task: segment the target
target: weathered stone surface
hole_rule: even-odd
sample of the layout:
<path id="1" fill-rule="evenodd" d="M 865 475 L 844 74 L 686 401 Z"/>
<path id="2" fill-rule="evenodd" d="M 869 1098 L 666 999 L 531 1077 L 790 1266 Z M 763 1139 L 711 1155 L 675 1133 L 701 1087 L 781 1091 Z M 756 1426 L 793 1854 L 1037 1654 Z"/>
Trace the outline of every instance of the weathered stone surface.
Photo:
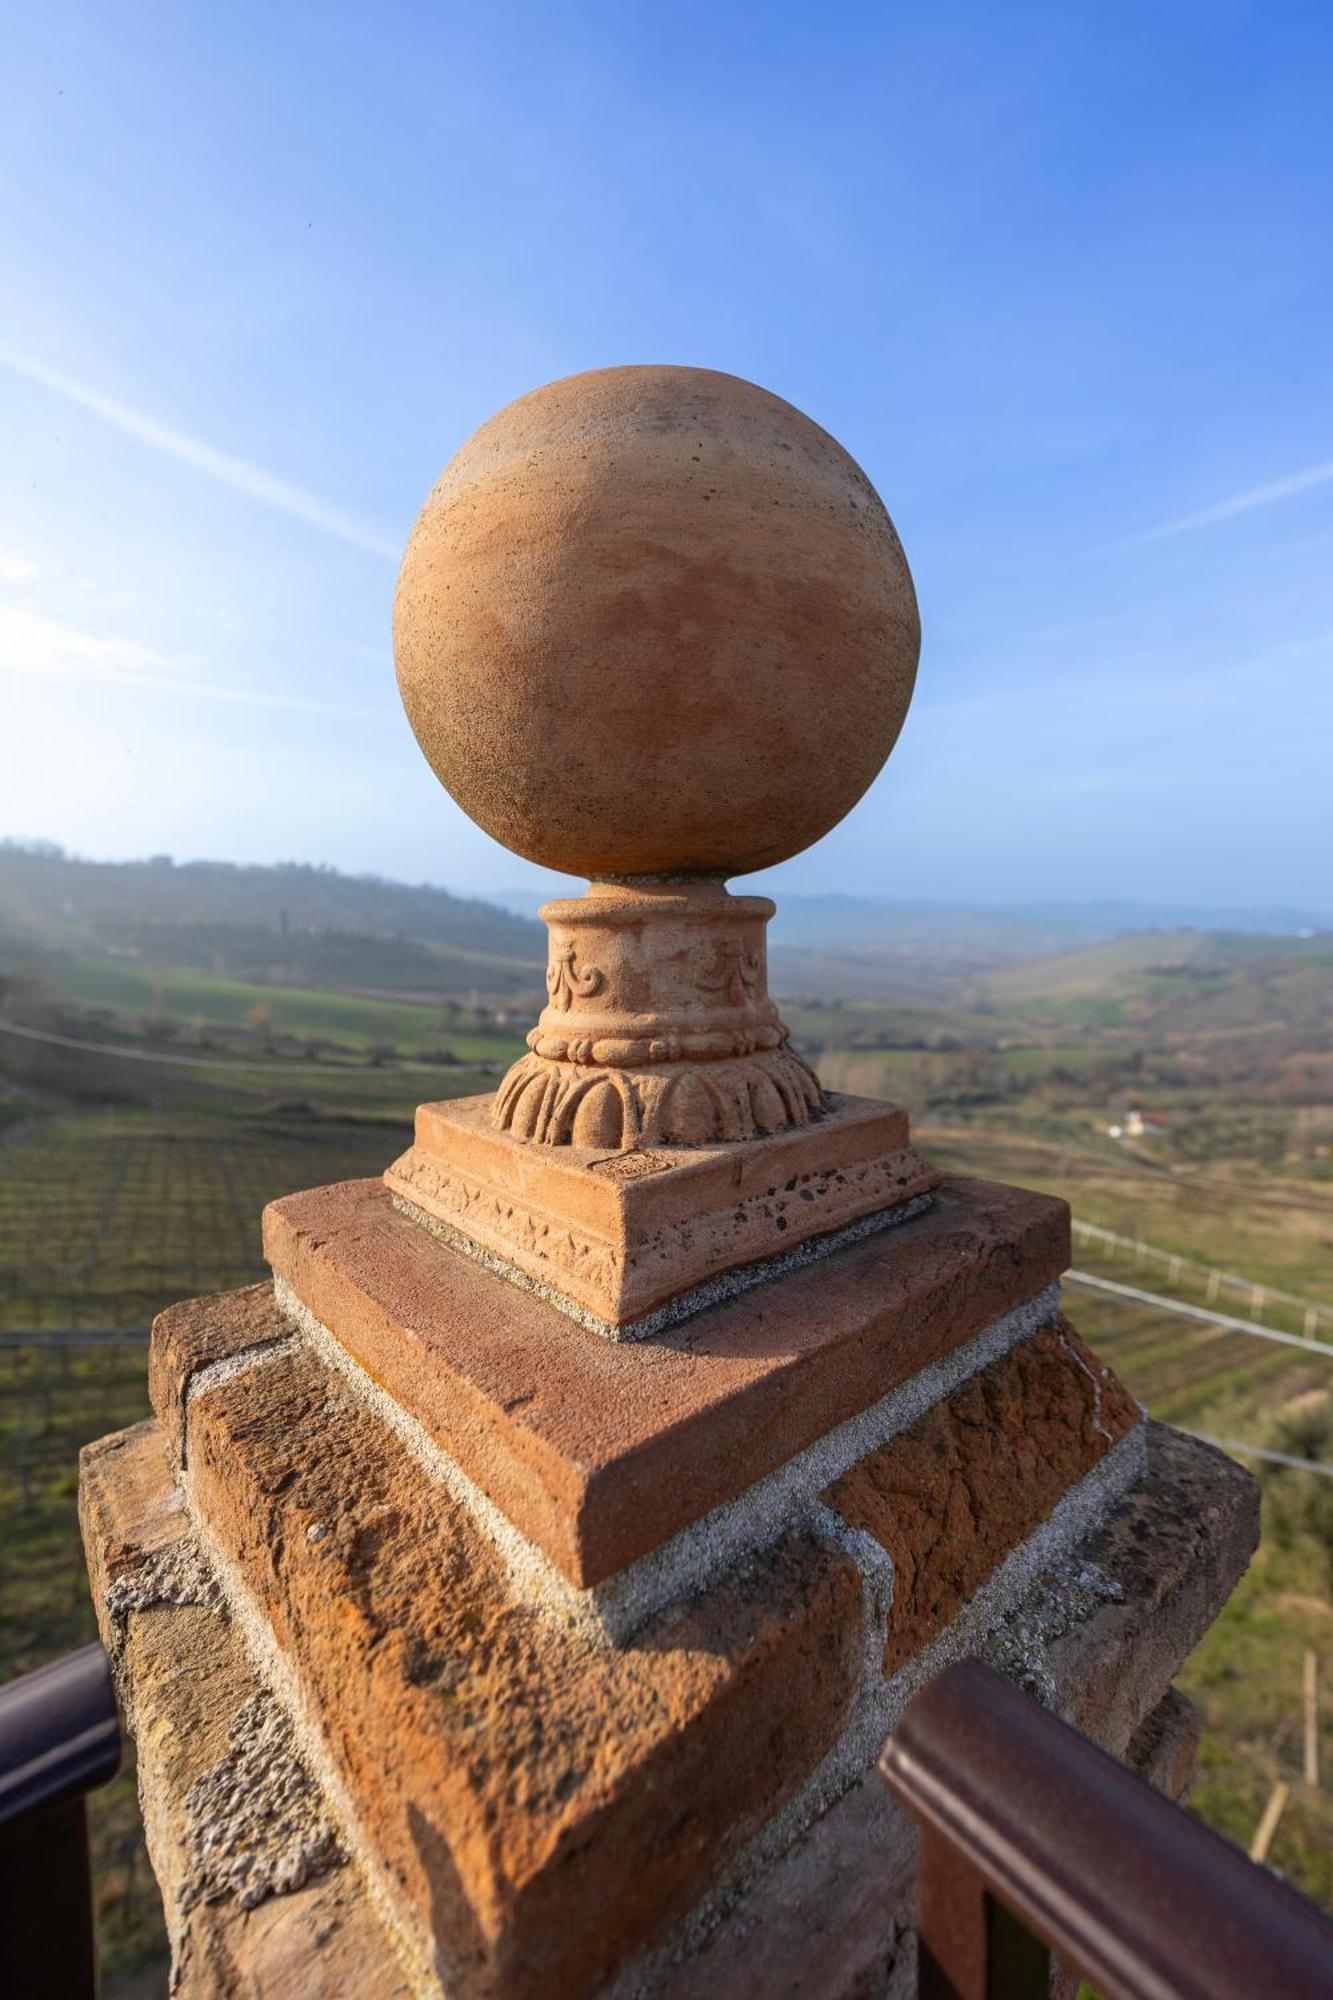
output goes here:
<path id="1" fill-rule="evenodd" d="M 888 1552 L 894 1564 L 894 1593 L 884 1665 L 890 1674 L 947 1623 L 1011 1551 L 1027 1538 L 1061 1499 L 1140 1418 L 1138 1406 L 1065 1320 L 1040 1331 L 967 1380 L 908 1429 L 861 1460 L 831 1485 L 822 1498 L 852 1527 L 866 1531 Z"/>
<path id="2" fill-rule="evenodd" d="M 612 1651 L 515 1592 L 492 1545 L 389 1428 L 311 1354 L 278 1348 L 269 1362 L 195 1392 L 187 1408 L 187 1484 L 193 1512 L 273 1635 L 346 1794 L 382 1887 L 453 1994 L 588 1993 L 700 1895 L 725 1854 L 777 1810 L 837 1740 L 858 1680 L 864 1647 L 860 1578 L 848 1558 L 800 1531 L 697 1602 L 657 1616 L 626 1651 Z"/>
<path id="3" fill-rule="evenodd" d="M 572 1582 L 584 1587 L 613 1574 L 725 1502 L 1041 1289 L 1068 1264 L 1068 1208 L 1060 1201 L 989 1182 L 944 1181 L 928 1213 L 715 1307 L 642 1343 L 610 1343 L 480 1268 L 396 1211 L 378 1182 L 352 1182 L 285 1198 L 264 1212 L 265 1255 L 296 1297 Z"/>
<path id="4" fill-rule="evenodd" d="M 666 1968 L 645 1989 L 661 2000 L 820 2000 L 911 2000 L 915 1992 L 915 1834 L 909 1815 L 890 1798 L 877 1774 L 872 1771 L 832 1806 L 730 1916 L 699 1953 Z M 1135 1735 L 1124 1760 L 1170 1797 L 1184 1797 L 1197 1735 L 1197 1718 L 1186 1699 L 1171 1689 Z M 1077 1991 L 1077 1980 L 1067 1986 L 1067 2000 Z"/>
<path id="5" fill-rule="evenodd" d="M 258 1679 L 194 1539 L 158 1426 L 150 1421 L 86 1448 L 81 1467 L 81 1518 L 99 1624 L 135 1737 L 141 1803 L 149 1851 L 163 1895 L 178 2000 L 309 2000 L 320 1994 L 347 2000 L 408 2000 L 411 1985 L 355 1871 L 345 1860 L 320 1790 L 294 1745 L 286 1718 Z"/>
<path id="6" fill-rule="evenodd" d="M 1073 1652 L 1080 1699 L 1064 1717 L 1119 1755 L 1186 1657 L 1203 1637 L 1245 1569 L 1260 1537 L 1259 1487 L 1252 1475 L 1222 1452 L 1160 1424 L 1150 1423 L 1148 1473 L 1086 1546 L 1090 1566 L 1119 1580 L 1124 1597 L 1102 1602 L 1089 1618 L 1051 1646 L 1051 1671 L 1059 1681 L 1068 1676 L 1067 1654 Z"/>
<path id="7" fill-rule="evenodd" d="M 181 1911 L 201 1866 L 184 1806 L 201 1774 L 224 1771 L 209 1793 L 224 1796 L 236 1724 L 257 1688 L 191 1542 L 154 1426 L 92 1448 L 85 1461 L 84 1524 L 104 1633 L 117 1659 L 139 1745 L 152 1852 L 181 1943 L 188 1995 L 396 1994 L 396 1962 L 346 1863 L 244 1910 L 235 1892 Z M 405 1710 L 466 1751 L 468 1784 L 487 1786 L 497 1812 L 468 1819 L 502 1894 L 520 1880 L 511 1862 L 551 1866 L 557 1892 L 528 1908 L 559 1936 L 604 1922 L 587 1851 L 550 1852 L 556 1784 L 541 1790 L 523 1740 L 540 1723 L 549 1773 L 577 1763 L 592 1735 L 568 1726 L 563 1704 L 580 1699 L 579 1648 L 545 1657 L 552 1678 L 534 1722 L 532 1685 L 520 1671 L 529 1643 L 505 1615 L 470 1619 L 471 1543 L 460 1573 L 422 1560 L 433 1527 L 398 1509 L 390 1488 L 348 1478 L 344 1450 L 335 1448 L 313 1486 L 263 1492 L 251 1509 L 252 1533 L 307 1576 L 302 1588 L 276 1586 L 271 1602 L 290 1607 L 288 1632 L 352 1663 L 379 1654 L 406 1672 Z M 1106 1522 L 1009 1612 L 980 1650 L 1037 1686 L 1068 1719 L 1172 1789 L 1190 1733 L 1167 1684 L 1241 1573 L 1256 1536 L 1255 1484 L 1239 1467 L 1193 1441 L 1150 1424 L 1147 1473 Z M 854 1788 L 736 1901 L 725 1902 L 720 1929 L 693 1919 L 629 1969 L 630 1941 L 620 1932 L 622 1992 L 751 2000 L 818 1992 L 823 2000 L 858 2000 L 903 1992 L 911 1967 L 911 1837 L 872 1778 Z M 650 1757 L 636 1775 L 639 1829 L 655 1818 L 659 1839 L 688 1849 L 690 1866 L 668 1861 L 669 1893 L 697 1868 L 707 1888 L 737 1857 L 741 1834 L 702 1864 L 695 1801 L 715 1799 L 732 1772 L 680 1775 Z M 354 1689 L 327 1689 L 327 1713 L 344 1716 L 329 1751 L 341 1769 L 355 1762 L 383 1803 L 371 1839 L 393 1825 L 394 1797 L 411 1781 L 419 1737 L 399 1709 L 381 1725 L 406 1747 L 387 1763 Z M 294 1380 L 305 1363 L 288 1351 L 193 1398 L 190 1424 L 212 1409 L 209 1479 L 224 1479 L 228 1406 L 239 1430 L 304 1435 L 287 1392 L 266 1418 L 266 1376 Z M 436 1881 L 432 1922 L 449 1924 L 470 1887 L 448 1840 L 423 1847 L 424 1867 L 406 1863 L 406 1893 Z M 726 1725 L 760 1770 L 790 1755 L 786 1735 L 763 1733 L 744 1703 L 724 1704 Z M 465 1978 L 461 1991 L 523 1990 L 524 1968 L 492 1958 Z M 678 1651 L 661 1621 L 639 1667 L 671 1687 Z M 543 1991 L 595 1992 L 613 1975 L 603 1963 L 564 1977 L 553 1959 Z M 618 1741 L 624 1682 L 608 1678 L 596 1693 L 595 1712 Z M 605 1747 L 598 1739 L 590 1781 L 615 1790 Z M 498 1705 L 498 1689 L 518 1664 L 517 1713 Z M 415 1622 L 395 1631 L 381 1615 L 396 1596 Z M 649 1866 L 624 1891 L 638 1905 L 658 1878 Z M 717 1641 L 694 1624 L 704 1674 Z M 480 1700 L 469 1684 L 471 1664 L 497 1692 Z M 401 1542 L 412 1543 L 416 1582 L 405 1580 Z M 1107 1679 L 1120 1669 L 1125 1698 L 1107 1701 Z M 517 1841 L 501 1801 L 530 1827 Z M 318 1552 L 331 1544 L 335 1574 L 320 1573 Z M 779 1575 L 806 1560 L 788 1549 L 779 1558 Z M 630 1701 L 643 1728 L 647 1686 Z M 387 1598 L 375 1586 L 382 1561 L 388 1564 Z M 257 1439 L 242 1454 L 253 1471 Z"/>
<path id="8" fill-rule="evenodd" d="M 1201 1730 L 1201 1716 L 1191 1700 L 1172 1687 L 1140 1723 L 1125 1751 L 1125 1760 L 1159 1791 L 1180 1803 L 1186 1799 L 1192 1782 Z"/>
<path id="9" fill-rule="evenodd" d="M 983 1657 L 1043 1691 L 1058 1713 L 1174 1797 L 1187 1781 L 1198 1717 L 1169 1685 L 1243 1573 L 1258 1536 L 1258 1488 L 1240 1466 L 1185 1436 L 1149 1422 L 1146 1475 L 1057 1572 L 1036 1577 L 1029 1595 L 978 1648 Z M 806 2000 L 911 2000 L 915 1967 L 915 1839 L 910 1822 L 871 1771 L 808 1828 L 738 1904 L 724 1904 L 711 1931 L 699 1924 L 626 1975 L 615 2000 L 714 2000 Z M 1125 1698 L 1107 1701 L 1107 1685 L 1120 1671 Z M 1100 1587 L 1084 1591 L 1075 1580 L 1095 1573 Z"/>
<path id="10" fill-rule="evenodd" d="M 835 1802 L 697 1950 L 652 1972 L 646 1981 L 628 1980 L 622 1990 L 626 2000 L 640 1992 L 657 2000 L 889 2000 L 903 1980 L 902 2000 L 913 1992 L 904 1977 L 915 1963 L 915 1835 L 908 1815 L 892 1801 L 873 1771 Z"/>
<path id="11" fill-rule="evenodd" d="M 177 1465 L 183 1461 L 186 1402 L 192 1383 L 202 1370 L 224 1363 L 240 1365 L 245 1357 L 262 1352 L 273 1343 L 291 1337 L 291 1327 L 274 1311 L 271 1284 L 263 1283 L 229 1294 L 229 1309 L 220 1314 L 215 1295 L 178 1302 L 157 1316 L 150 1341 L 148 1369 L 150 1399 L 161 1424 L 166 1442 Z"/>
<path id="12" fill-rule="evenodd" d="M 920 629 L 910 576 L 893 526 L 867 477 L 835 441 L 788 403 L 751 383 L 716 371 L 654 366 L 596 370 L 547 385 L 499 411 L 456 452 L 424 506 L 403 558 L 393 614 L 399 688 L 417 739 L 444 786 L 485 830 L 522 855 L 579 876 L 723 875 L 748 872 L 795 853 L 827 831 L 859 798 L 892 748 L 913 691 Z"/>
<path id="13" fill-rule="evenodd" d="M 790 1256 L 801 1244 L 917 1199 L 941 1178 L 908 1145 L 907 1115 L 896 1107 L 860 1099 L 839 1099 L 818 1123 L 755 1142 L 699 1147 L 646 1147 L 626 1153 L 579 1146 L 537 1146 L 495 1128 L 488 1095 L 418 1107 L 414 1146 L 384 1174 L 389 1189 L 449 1231 L 516 1271 L 596 1330 L 621 1338 L 656 1331 L 664 1307 L 713 1280 L 741 1290 L 746 1267 Z"/>

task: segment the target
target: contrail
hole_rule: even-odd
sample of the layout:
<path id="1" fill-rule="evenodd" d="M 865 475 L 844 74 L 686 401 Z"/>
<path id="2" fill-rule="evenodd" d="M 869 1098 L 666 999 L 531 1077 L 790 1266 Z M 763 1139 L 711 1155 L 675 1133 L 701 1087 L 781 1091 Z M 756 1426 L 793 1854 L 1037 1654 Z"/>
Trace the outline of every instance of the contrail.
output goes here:
<path id="1" fill-rule="evenodd" d="M 387 535 L 332 506 L 302 488 L 155 419 L 72 378 L 31 357 L 0 348 L 0 366 L 68 400 L 143 443 L 246 496 L 365 551 L 396 563 L 402 551 Z"/>
<path id="2" fill-rule="evenodd" d="M 1284 478 L 1248 490 L 1207 508 L 1129 537 L 1113 545 L 1114 549 L 1123 550 L 1163 541 L 1285 499 L 1333 481 L 1333 460 Z"/>
<path id="3" fill-rule="evenodd" d="M 208 700 L 218 700 L 264 708 L 386 722 L 394 719 L 387 710 L 191 678 L 173 670 L 169 657 L 137 642 L 93 635 L 21 608 L 0 604 L 0 668 L 42 677 L 73 676 Z"/>

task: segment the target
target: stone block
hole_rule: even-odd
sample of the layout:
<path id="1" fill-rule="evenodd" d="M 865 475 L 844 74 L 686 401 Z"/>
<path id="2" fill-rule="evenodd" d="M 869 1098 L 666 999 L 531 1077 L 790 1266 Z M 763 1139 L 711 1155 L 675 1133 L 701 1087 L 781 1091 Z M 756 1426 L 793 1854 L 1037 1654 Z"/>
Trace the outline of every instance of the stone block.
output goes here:
<path id="1" fill-rule="evenodd" d="M 1190 1438 L 1149 1421 L 1145 1470 L 1133 1486 L 1059 1565 L 1034 1575 L 1027 1590 L 973 1643 L 954 1650 L 947 1627 L 937 1642 L 939 1668 L 965 1653 L 976 1653 L 1022 1683 L 1067 1720 L 1174 1797 L 1187 1781 L 1198 1717 L 1169 1684 L 1244 1572 L 1258 1533 L 1258 1485 L 1239 1465 Z M 915 1990 L 915 1837 L 911 1823 L 871 1770 L 796 1834 L 739 1899 L 724 1893 L 697 1914 L 644 1965 L 629 1968 L 613 2000 L 806 2000 L 910 2000 Z M 1142 1669 L 1126 1675 L 1123 1700 L 1107 1700 L 1108 1677 L 1132 1658 Z M 888 1688 L 881 1739 L 902 1709 Z"/>
<path id="2" fill-rule="evenodd" d="M 1193 1778 L 1201 1730 L 1201 1717 L 1193 1702 L 1173 1687 L 1141 1722 L 1127 1746 L 1124 1759 L 1150 1784 L 1178 1803 L 1186 1800 Z"/>
<path id="3" fill-rule="evenodd" d="M 135 1738 L 141 1807 L 148 1849 L 162 1894 L 172 1954 L 173 2000 L 309 2000 L 316 1994 L 347 2000 L 408 2000 L 414 1989 L 357 1871 L 346 1859 L 321 1791 L 283 1713 L 257 1674 L 196 1541 L 158 1424 L 149 1421 L 85 1448 L 81 1465 L 80 1512 L 99 1626 Z"/>
<path id="4" fill-rule="evenodd" d="M 1037 1293 L 1068 1265 L 1068 1206 L 1056 1199 L 990 1183 L 957 1179 L 943 1182 L 928 1213 L 710 1309 L 642 1343 L 611 1344 L 493 1276 L 397 1212 L 380 1182 L 350 1182 L 285 1198 L 264 1212 L 265 1253 L 283 1286 L 577 1587 L 598 1583 L 658 1547 Z"/>
<path id="5" fill-rule="evenodd" d="M 291 1326 L 274 1309 L 271 1283 L 262 1283 L 227 1294 L 228 1310 L 220 1312 L 215 1294 L 178 1302 L 156 1316 L 150 1337 L 148 1371 L 150 1400 L 161 1424 L 165 1443 L 178 1467 L 184 1461 L 185 1409 L 192 1388 L 203 1371 L 233 1370 L 248 1364 L 272 1346 L 291 1337 Z"/>
<path id="6" fill-rule="evenodd" d="M 1076 1649 L 1079 1701 L 1064 1717 L 1119 1755 L 1162 1695 L 1179 1665 L 1210 1628 L 1258 1544 L 1260 1524 L 1259 1485 L 1250 1473 L 1221 1451 L 1162 1425 L 1150 1422 L 1147 1473 L 1087 1544 L 1088 1564 L 1121 1580 L 1121 1597 L 1108 1599 L 1051 1648 L 1051 1671 L 1059 1680 L 1067 1676 L 1066 1651 Z"/>
<path id="7" fill-rule="evenodd" d="M 784 1805 L 838 1740 L 859 1682 L 865 1647 L 861 1579 L 846 1554 L 800 1528 L 702 1597 L 658 1615 L 626 1649 L 615 1649 L 516 1591 L 493 1545 L 402 1442 L 314 1353 L 294 1347 L 195 1391 L 187 1405 L 186 1485 L 191 1507 L 238 1608 L 308 1726 L 369 1875 L 414 1939 L 417 1959 L 455 1995 L 590 1993 L 701 1895 L 725 1858 Z"/>

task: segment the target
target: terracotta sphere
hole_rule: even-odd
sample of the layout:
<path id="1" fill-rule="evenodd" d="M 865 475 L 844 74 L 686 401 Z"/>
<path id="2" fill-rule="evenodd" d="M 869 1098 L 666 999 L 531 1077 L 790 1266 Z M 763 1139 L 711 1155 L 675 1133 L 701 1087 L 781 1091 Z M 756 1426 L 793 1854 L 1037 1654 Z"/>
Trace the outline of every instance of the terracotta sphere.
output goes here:
<path id="1" fill-rule="evenodd" d="M 416 737 L 441 782 L 475 821 L 512 851 L 554 869 L 589 878 L 744 874 L 792 856 L 825 834 L 863 795 L 895 743 L 912 694 L 921 632 L 910 573 L 890 518 L 864 473 L 834 439 L 783 399 L 733 375 L 684 367 L 630 366 L 569 376 L 520 398 L 484 423 L 449 462 L 418 518 L 402 561 L 393 616 L 399 690 Z"/>

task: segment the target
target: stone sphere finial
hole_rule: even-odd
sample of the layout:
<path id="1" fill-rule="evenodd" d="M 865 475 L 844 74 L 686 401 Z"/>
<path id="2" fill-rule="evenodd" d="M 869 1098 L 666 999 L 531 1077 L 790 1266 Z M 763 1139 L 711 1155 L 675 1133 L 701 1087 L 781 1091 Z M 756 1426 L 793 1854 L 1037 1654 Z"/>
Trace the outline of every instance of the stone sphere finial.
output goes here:
<path id="1" fill-rule="evenodd" d="M 920 628 L 911 577 L 889 515 L 863 472 L 835 440 L 784 400 L 740 378 L 704 369 L 641 365 L 572 375 L 518 399 L 482 425 L 448 464 L 420 514 L 403 559 L 393 615 L 399 689 L 418 742 L 445 788 L 484 830 L 527 859 L 589 879 L 739 875 L 789 858 L 828 832 L 862 796 L 893 747 L 913 692 Z"/>
<path id="2" fill-rule="evenodd" d="M 912 696 L 920 628 L 910 574 L 890 519 L 865 475 L 829 435 L 778 397 L 728 374 L 678 367 L 626 367 L 571 376 L 521 398 L 485 423 L 451 460 L 422 510 L 404 555 L 395 602 L 394 639 L 400 691 L 419 744 L 447 790 L 487 832 L 527 859 L 592 880 L 587 896 L 548 903 L 547 1005 L 493 1099 L 494 1124 L 517 1141 L 597 1153 L 748 1141 L 822 1118 L 829 1102 L 768 997 L 764 933 L 772 902 L 726 894 L 722 880 L 789 858 L 827 832 L 861 797 L 892 748 Z"/>

